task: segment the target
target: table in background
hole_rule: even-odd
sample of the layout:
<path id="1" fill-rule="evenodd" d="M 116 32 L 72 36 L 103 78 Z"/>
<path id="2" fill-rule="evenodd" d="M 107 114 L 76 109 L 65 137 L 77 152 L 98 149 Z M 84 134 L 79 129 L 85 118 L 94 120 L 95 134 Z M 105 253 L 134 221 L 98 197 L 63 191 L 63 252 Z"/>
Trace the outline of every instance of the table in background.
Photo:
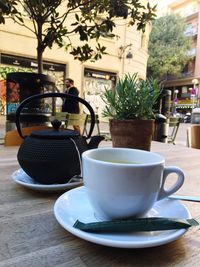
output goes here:
<path id="1" fill-rule="evenodd" d="M 142 249 L 124 249 L 107 247 L 91 243 L 74 236 L 62 228 L 56 220 L 53 213 L 53 209 L 55 201 L 62 193 L 51 194 L 32 191 L 15 184 L 11 177 L 12 172 L 19 168 L 16 158 L 18 148 L 14 147 L 6 147 L 0 146 L 0 267 L 17 266 L 41 267 L 45 266 L 50 267 L 91 266 L 153 266 L 199 266 L 200 258 L 200 234 L 199 227 L 194 227 L 188 230 L 188 232 L 176 241 L 158 247 Z M 184 170 L 186 177 L 185 183 L 178 193 L 182 194 L 199 195 L 200 181 L 200 150 L 175 145 L 153 142 L 152 146 L 152 150 L 161 154 L 166 157 L 166 165 L 175 165 L 180 167 Z M 183 202 L 189 209 L 193 218 L 197 219 L 200 223 L 200 203 Z M 102 146 L 111 144 L 104 142 Z"/>

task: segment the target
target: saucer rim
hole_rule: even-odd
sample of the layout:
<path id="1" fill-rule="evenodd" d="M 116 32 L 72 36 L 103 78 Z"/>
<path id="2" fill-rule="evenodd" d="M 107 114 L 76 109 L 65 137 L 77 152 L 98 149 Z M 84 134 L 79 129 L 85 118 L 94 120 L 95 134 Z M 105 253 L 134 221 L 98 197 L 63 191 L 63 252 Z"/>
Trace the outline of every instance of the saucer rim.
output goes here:
<path id="1" fill-rule="evenodd" d="M 24 172 L 22 168 L 20 168 L 16 170 L 11 174 L 11 176 L 14 182 L 25 187 L 33 190 L 44 191 L 59 191 L 67 189 L 71 189 L 75 187 L 83 185 L 83 182 L 74 182 L 70 183 L 56 184 L 42 184 L 38 183 L 34 184 L 35 183 L 24 182 L 20 180 L 19 181 L 20 172 L 22 172 L 26 175 L 32 179 L 29 175 Z"/>
<path id="2" fill-rule="evenodd" d="M 82 187 L 75 188 L 68 191 L 61 195 L 56 201 L 54 205 L 54 215 L 59 224 L 66 230 L 72 234 L 84 240 L 97 244 L 111 247 L 126 248 L 143 248 L 154 247 L 166 244 L 175 241 L 188 231 L 188 229 L 184 229 L 170 230 L 168 232 L 169 234 L 162 237 L 162 234 L 166 231 L 159 231 L 158 238 L 154 240 L 140 241 L 128 241 L 130 240 L 125 241 L 105 238 L 107 237 L 105 236 L 110 234 L 99 234 L 87 232 L 85 232 L 73 227 L 75 220 L 74 220 L 73 224 L 63 220 L 58 213 L 58 209 L 60 204 L 60 202 L 63 198 L 68 199 L 65 197 L 69 194 L 73 194 L 74 191 L 77 190 L 85 194 L 85 197 L 87 197 L 85 191 L 85 186 L 80 186 Z M 180 202 L 180 200 L 166 198 L 166 199 L 159 201 L 161 202 L 165 202 L 166 200 L 172 202 L 179 204 L 184 210 L 187 215 L 188 216 L 180 217 L 183 219 L 187 219 L 191 218 L 191 215 L 188 209 L 184 204 Z M 117 236 L 117 234 L 113 235 Z M 67 214 L 67 209 L 66 212 Z"/>

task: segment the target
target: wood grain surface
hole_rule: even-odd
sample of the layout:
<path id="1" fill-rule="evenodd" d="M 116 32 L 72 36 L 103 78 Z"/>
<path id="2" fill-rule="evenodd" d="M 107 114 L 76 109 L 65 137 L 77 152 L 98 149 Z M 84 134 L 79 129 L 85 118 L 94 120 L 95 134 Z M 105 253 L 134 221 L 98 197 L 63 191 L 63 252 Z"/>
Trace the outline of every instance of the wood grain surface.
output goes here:
<path id="1" fill-rule="evenodd" d="M 91 243 L 74 236 L 62 228 L 55 219 L 53 212 L 53 208 L 55 201 L 62 193 L 45 193 L 33 191 L 16 184 L 11 178 L 11 174 L 19 168 L 16 156 L 18 147 L 6 147 L 0 146 L 0 267 L 49 267 L 53 266 L 62 267 L 72 267 L 86 266 L 90 267 L 101 266 L 154 266 L 183 266 L 194 267 L 200 265 L 200 227 L 194 227 L 188 230 L 185 235 L 173 242 L 158 247 L 142 249 L 124 249 L 107 247 Z M 182 168 L 186 176 L 184 184 L 178 193 L 192 195 L 196 196 L 200 195 L 200 150 L 176 145 L 153 142 L 152 147 L 152 151 L 160 153 L 166 158 L 166 165 L 174 165 Z M 193 218 L 200 222 L 200 203 L 183 202 L 189 209 Z M 106 146 L 111 145 L 107 141 Z"/>

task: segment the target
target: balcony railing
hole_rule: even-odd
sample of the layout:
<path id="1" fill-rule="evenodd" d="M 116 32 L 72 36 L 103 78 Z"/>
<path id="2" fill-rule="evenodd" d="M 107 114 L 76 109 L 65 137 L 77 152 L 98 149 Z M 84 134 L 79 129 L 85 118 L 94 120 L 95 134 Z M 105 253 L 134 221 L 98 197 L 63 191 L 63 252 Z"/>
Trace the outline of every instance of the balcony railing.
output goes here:
<path id="1" fill-rule="evenodd" d="M 167 80 L 172 80 L 179 79 L 183 78 L 192 77 L 194 76 L 194 72 L 192 71 L 188 72 L 186 72 L 175 74 L 177 75 L 173 75 L 171 74 L 167 75 Z"/>
<path id="2" fill-rule="evenodd" d="M 187 56 L 191 57 L 195 57 L 196 55 L 196 48 L 191 48 L 193 49 L 188 50 L 186 54 L 187 54 Z"/>
<path id="3" fill-rule="evenodd" d="M 184 35 L 189 36 L 193 36 L 197 35 L 197 28 L 195 27 L 196 28 L 192 27 L 194 28 L 189 28 L 185 30 Z"/>

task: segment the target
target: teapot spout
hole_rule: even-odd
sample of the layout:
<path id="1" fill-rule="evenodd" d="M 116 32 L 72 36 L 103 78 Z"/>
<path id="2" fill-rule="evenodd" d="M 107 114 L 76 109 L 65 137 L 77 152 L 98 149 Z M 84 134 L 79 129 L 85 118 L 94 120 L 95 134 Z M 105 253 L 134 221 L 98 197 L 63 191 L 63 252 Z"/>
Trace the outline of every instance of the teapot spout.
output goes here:
<path id="1" fill-rule="evenodd" d="M 92 149 L 97 148 L 100 142 L 105 139 L 103 136 L 95 135 L 97 136 L 92 136 L 89 143 L 88 144 L 88 149 Z"/>

